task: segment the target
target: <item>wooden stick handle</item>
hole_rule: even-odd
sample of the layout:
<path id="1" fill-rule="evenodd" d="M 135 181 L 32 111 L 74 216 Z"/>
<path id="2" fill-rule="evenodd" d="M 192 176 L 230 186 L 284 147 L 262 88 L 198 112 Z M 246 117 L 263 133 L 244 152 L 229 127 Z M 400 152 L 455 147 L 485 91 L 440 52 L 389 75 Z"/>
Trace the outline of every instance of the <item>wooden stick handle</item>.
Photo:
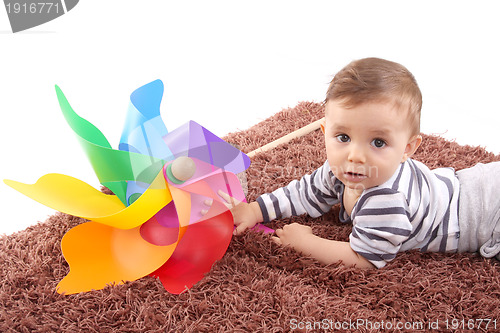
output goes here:
<path id="1" fill-rule="evenodd" d="M 247 154 L 248 157 L 253 158 L 257 154 L 270 150 L 281 144 L 286 143 L 294 139 L 308 134 L 320 128 L 320 126 L 324 121 L 325 117 L 320 119 L 301 128 L 282 137 L 267 144 L 248 153 Z"/>

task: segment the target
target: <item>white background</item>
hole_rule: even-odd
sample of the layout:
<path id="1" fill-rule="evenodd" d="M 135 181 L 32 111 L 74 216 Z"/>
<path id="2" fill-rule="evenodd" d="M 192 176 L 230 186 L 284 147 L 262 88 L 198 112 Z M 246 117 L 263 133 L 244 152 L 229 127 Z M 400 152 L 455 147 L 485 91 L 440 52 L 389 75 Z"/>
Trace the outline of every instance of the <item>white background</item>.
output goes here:
<path id="1" fill-rule="evenodd" d="M 371 56 L 386 58 L 403 64 L 416 76 L 424 96 L 422 132 L 435 133 L 463 144 L 480 145 L 495 153 L 500 153 L 498 138 L 500 61 L 498 6 L 497 1 L 276 1 L 270 0 L 236 1 L 113 1 L 81 0 L 75 8 L 62 17 L 24 32 L 12 34 L 5 9 L 0 7 L 0 122 L 1 148 L 0 177 L 33 183 L 44 174 L 53 172 L 71 175 L 99 188 L 99 184 L 74 135 L 61 114 L 53 86 L 59 84 L 77 113 L 97 126 L 116 149 L 119 140 L 131 91 L 157 78 L 165 82 L 165 93 L 161 108 L 166 127 L 171 130 L 191 119 L 196 121 L 219 136 L 246 128 L 300 101 L 322 101 L 328 84 L 334 74 L 351 60 Z M 9 188 L 2 182 L 0 186 L 0 233 L 10 233 L 46 219 L 53 211 Z"/>

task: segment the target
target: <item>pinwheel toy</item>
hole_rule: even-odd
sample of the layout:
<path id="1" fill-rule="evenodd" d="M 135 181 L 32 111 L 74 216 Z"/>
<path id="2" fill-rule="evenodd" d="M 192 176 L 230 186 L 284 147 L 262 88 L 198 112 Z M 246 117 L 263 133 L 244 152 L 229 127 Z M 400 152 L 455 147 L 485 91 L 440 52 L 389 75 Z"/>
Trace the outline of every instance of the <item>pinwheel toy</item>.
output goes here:
<path id="1" fill-rule="evenodd" d="M 158 277 L 167 291 L 178 294 L 197 283 L 225 253 L 231 239 L 234 226 L 233 216 L 217 192 L 222 191 L 239 201 L 245 201 L 245 196 L 236 174 L 244 171 L 250 164 L 249 157 L 192 120 L 169 133 L 160 116 L 160 105 L 164 88 L 160 79 L 139 88 L 131 94 L 127 117 L 118 150 L 112 148 L 105 137 L 94 125 L 77 115 L 58 86 L 56 92 L 61 109 L 68 123 L 76 134 L 101 183 L 116 195 L 108 195 L 75 178 L 60 174 L 47 174 L 31 185 L 5 179 L 6 184 L 37 201 L 59 211 L 90 220 L 69 230 L 61 240 L 62 252 L 70 268 L 69 273 L 58 283 L 57 292 L 69 294 L 101 289 L 106 286 L 136 280 L 148 275 Z M 205 204 L 206 200 L 214 201 L 208 210 Z"/>

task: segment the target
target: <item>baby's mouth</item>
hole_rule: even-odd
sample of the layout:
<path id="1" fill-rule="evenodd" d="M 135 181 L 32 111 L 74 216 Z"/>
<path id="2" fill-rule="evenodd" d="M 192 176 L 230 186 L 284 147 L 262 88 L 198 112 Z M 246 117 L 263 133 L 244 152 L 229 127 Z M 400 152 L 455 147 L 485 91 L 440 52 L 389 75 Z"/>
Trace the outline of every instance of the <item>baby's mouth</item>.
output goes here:
<path id="1" fill-rule="evenodd" d="M 350 172 L 345 172 L 344 174 L 347 180 L 348 180 L 352 182 L 359 182 L 367 178 L 367 176 L 363 174 L 349 171 Z"/>

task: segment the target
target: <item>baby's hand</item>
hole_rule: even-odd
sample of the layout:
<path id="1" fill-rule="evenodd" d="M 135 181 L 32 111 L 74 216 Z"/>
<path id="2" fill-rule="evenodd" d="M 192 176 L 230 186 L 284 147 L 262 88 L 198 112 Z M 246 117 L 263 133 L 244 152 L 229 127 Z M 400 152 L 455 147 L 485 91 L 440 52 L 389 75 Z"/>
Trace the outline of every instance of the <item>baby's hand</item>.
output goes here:
<path id="1" fill-rule="evenodd" d="M 233 233 L 236 235 L 240 234 L 247 229 L 255 226 L 255 225 L 263 220 L 259 205 L 255 202 L 251 203 L 242 202 L 233 198 L 219 189 L 218 194 L 219 196 L 224 199 L 227 208 L 231 210 L 236 228 Z M 208 200 L 204 202 L 208 206 L 210 206 L 212 202 Z M 201 214 L 206 214 L 209 210 L 203 210 Z"/>
<path id="2" fill-rule="evenodd" d="M 275 232 L 278 237 L 271 237 L 277 244 L 285 246 L 289 246 L 295 249 L 300 246 L 300 244 L 306 240 L 309 235 L 312 235 L 312 228 L 308 226 L 295 223 L 291 223 L 293 224 L 288 224 L 283 227 L 283 229 L 277 229 Z"/>

